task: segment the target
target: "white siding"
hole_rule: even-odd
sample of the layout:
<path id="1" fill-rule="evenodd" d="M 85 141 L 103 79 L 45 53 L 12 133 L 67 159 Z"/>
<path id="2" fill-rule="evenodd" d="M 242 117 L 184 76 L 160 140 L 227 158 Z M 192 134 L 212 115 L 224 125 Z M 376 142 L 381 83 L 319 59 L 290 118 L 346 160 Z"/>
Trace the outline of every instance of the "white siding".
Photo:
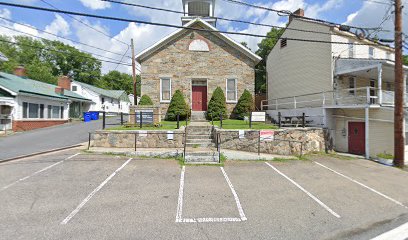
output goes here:
<path id="1" fill-rule="evenodd" d="M 13 120 L 63 120 L 68 120 L 69 118 L 69 105 L 68 101 L 55 99 L 51 98 L 45 98 L 32 96 L 28 96 L 18 95 L 16 99 L 17 102 L 17 106 L 14 110 L 13 116 Z M 23 119 L 23 102 L 38 104 L 44 104 L 44 119 Z M 61 118 L 55 119 L 49 118 L 48 114 L 48 105 L 55 106 L 64 107 L 64 118 L 62 119 Z"/>
<path id="2" fill-rule="evenodd" d="M 287 40 L 287 47 L 281 48 L 279 41 L 272 50 L 267 59 L 268 99 L 278 98 L 332 90 L 332 67 L 331 48 L 330 44 L 306 42 L 299 41 Z M 282 38 L 294 38 L 327 41 L 331 41 L 331 35 L 302 32 L 290 30 L 286 30 L 283 34 Z M 295 19 L 287 26 L 291 28 L 310 30 L 330 33 L 330 28 L 324 25 L 312 23 L 305 21 Z"/>

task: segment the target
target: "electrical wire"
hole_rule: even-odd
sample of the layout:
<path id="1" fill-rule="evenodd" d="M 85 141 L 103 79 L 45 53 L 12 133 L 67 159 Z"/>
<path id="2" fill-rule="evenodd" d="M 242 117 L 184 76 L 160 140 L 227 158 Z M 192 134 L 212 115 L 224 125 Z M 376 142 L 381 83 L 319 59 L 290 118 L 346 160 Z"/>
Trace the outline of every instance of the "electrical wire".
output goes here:
<path id="1" fill-rule="evenodd" d="M 0 2 L 0 5 L 29 9 L 44 11 L 62 13 L 87 17 L 103 19 L 116 21 L 127 22 L 133 22 L 142 24 L 158 26 L 174 28 L 181 29 L 185 29 L 197 31 L 201 32 L 222 33 L 226 34 L 247 36 L 265 38 L 271 38 L 270 36 L 264 35 L 248 33 L 225 31 L 198 28 L 182 26 L 163 23 L 159 23 L 139 20 L 138 20 L 100 15 L 77 12 L 62 10 L 39 7 L 26 5 L 10 3 Z M 303 39 L 287 38 L 288 40 L 308 42 L 322 43 L 335 44 L 348 44 L 350 43 L 325 41 L 321 40 Z M 374 46 L 377 44 L 362 44 L 354 43 L 354 45 L 361 45 Z"/>
<path id="2" fill-rule="evenodd" d="M 113 52 L 109 50 L 104 49 L 94 46 L 84 43 L 71 39 L 70 39 L 66 37 L 60 36 L 56 34 L 43 30 L 39 29 L 27 24 L 20 23 L 16 21 L 2 17 L 0 15 L 0 19 L 2 19 L 6 21 L 30 28 L 35 30 L 41 32 L 54 36 L 58 38 L 64 39 L 72 42 L 92 48 L 97 49 L 102 51 L 107 52 L 120 56 L 124 55 L 125 54 Z M 129 56 L 125 56 L 127 57 L 131 59 L 131 57 Z"/>

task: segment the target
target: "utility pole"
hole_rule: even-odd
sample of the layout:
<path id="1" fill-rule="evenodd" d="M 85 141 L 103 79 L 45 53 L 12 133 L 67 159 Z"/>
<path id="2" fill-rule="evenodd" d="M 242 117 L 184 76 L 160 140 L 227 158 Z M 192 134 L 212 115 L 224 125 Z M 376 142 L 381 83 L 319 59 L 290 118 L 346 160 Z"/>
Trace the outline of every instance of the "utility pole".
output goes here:
<path id="1" fill-rule="evenodd" d="M 131 40 L 132 59 L 132 64 L 133 82 L 133 89 L 134 101 L 134 105 L 137 105 L 137 89 L 136 91 L 137 86 L 136 69 L 136 65 L 135 54 L 133 38 Z"/>
<path id="2" fill-rule="evenodd" d="M 395 99 L 394 122 L 394 166 L 401 168 L 405 167 L 404 166 L 405 154 L 404 113 L 404 80 L 402 46 L 402 5 L 401 0 L 395 0 Z"/>

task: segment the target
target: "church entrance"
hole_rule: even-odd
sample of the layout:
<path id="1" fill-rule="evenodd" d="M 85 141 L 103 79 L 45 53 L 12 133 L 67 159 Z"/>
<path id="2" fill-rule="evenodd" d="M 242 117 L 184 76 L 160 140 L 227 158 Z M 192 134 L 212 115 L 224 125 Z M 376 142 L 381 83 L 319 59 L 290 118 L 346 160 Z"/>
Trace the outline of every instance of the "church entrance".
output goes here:
<path id="1" fill-rule="evenodd" d="M 195 111 L 207 111 L 207 80 L 205 79 L 193 79 L 192 82 L 192 110 Z"/>

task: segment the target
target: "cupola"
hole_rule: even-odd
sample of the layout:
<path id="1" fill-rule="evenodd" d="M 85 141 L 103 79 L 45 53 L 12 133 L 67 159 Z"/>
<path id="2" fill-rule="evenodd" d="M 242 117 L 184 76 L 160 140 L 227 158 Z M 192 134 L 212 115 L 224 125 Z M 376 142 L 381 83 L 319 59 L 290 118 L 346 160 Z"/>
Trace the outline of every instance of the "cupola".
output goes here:
<path id="1" fill-rule="evenodd" d="M 216 25 L 216 19 L 214 16 L 215 0 L 182 0 L 183 4 L 184 15 L 182 18 L 182 24 L 184 25 L 192 20 L 196 18 L 199 18 L 207 22 L 213 26 L 215 27 Z"/>

